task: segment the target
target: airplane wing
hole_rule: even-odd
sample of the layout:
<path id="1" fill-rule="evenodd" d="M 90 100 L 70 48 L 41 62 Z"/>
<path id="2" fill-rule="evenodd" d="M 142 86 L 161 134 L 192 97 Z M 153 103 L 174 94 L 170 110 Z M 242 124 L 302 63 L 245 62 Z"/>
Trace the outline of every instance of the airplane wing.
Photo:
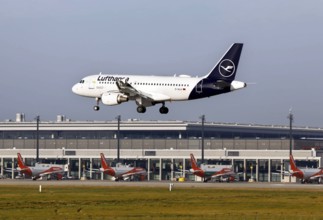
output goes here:
<path id="1" fill-rule="evenodd" d="M 289 171 L 289 175 L 294 175 L 294 174 L 302 173 L 301 171 Z M 288 173 L 288 172 L 287 173 Z M 287 174 L 288 175 L 288 174 Z"/>
<path id="2" fill-rule="evenodd" d="M 234 173 L 231 169 L 227 169 L 225 168 L 220 171 L 215 173 L 210 177 L 213 178 L 221 176 L 228 176 L 235 175 L 235 171 Z"/>
<path id="3" fill-rule="evenodd" d="M 129 172 L 122 174 L 122 177 L 125 178 L 136 175 L 145 175 L 148 173 L 144 170 L 140 170 L 142 171 Z"/>
<path id="4" fill-rule="evenodd" d="M 41 177 L 52 174 L 57 174 L 65 172 L 64 170 L 56 170 L 54 171 L 47 171 L 39 174 L 40 178 Z"/>
<path id="5" fill-rule="evenodd" d="M 175 169 L 175 173 L 192 173 L 193 175 L 194 171 L 181 169 L 177 169 L 176 171 Z"/>
<path id="6" fill-rule="evenodd" d="M 8 168 L 4 169 L 4 172 L 8 172 L 11 173 L 12 171 L 16 173 L 16 172 L 20 172 L 25 170 L 23 169 L 15 169 Z"/>
<path id="7" fill-rule="evenodd" d="M 138 96 L 148 100 L 151 101 L 170 101 L 170 97 L 163 94 L 150 92 L 146 92 L 139 90 L 138 90 L 131 86 L 128 82 L 124 82 L 120 80 L 118 80 L 117 79 L 116 84 L 120 92 L 128 96 L 134 97 Z"/>
<path id="8" fill-rule="evenodd" d="M 318 174 L 320 175 L 314 175 L 309 178 L 312 179 L 323 178 L 323 174 Z"/>
<path id="9" fill-rule="evenodd" d="M 272 172 L 272 173 L 277 174 L 282 174 L 286 176 L 289 176 L 293 174 L 294 173 L 298 173 L 296 172 L 292 172 L 285 170 L 275 170 L 273 171 Z"/>
<path id="10" fill-rule="evenodd" d="M 102 172 L 103 172 L 103 170 L 92 168 L 92 170 L 87 170 L 89 169 L 85 170 L 85 172 L 90 173 L 94 173 L 98 174 Z"/>
<path id="11" fill-rule="evenodd" d="M 233 173 L 225 173 L 215 174 L 210 177 L 213 178 L 214 178 L 222 176 L 228 176 L 235 175 L 235 173 L 231 172 Z"/>

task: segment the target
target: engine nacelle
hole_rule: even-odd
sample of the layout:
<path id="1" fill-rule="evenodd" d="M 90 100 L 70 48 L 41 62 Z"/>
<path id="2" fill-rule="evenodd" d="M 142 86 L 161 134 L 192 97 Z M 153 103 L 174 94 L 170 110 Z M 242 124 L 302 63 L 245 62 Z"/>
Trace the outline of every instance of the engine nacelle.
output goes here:
<path id="1" fill-rule="evenodd" d="M 104 93 L 101 98 L 103 104 L 112 106 L 113 105 L 117 105 L 122 103 L 123 102 L 127 102 L 129 100 L 128 97 L 122 94 L 118 93 Z"/>

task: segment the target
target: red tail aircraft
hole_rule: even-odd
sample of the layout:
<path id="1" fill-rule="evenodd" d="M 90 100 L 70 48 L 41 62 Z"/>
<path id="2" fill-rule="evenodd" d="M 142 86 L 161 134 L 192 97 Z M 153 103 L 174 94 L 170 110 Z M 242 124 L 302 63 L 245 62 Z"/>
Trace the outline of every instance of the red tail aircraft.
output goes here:
<path id="1" fill-rule="evenodd" d="M 116 167 L 110 167 L 106 160 L 106 159 L 103 153 L 100 154 L 101 158 L 101 166 L 100 171 L 111 176 L 112 176 L 115 181 L 122 180 L 127 180 L 133 176 L 144 176 L 148 174 L 144 168 L 127 166 L 128 165 L 123 165 L 119 163 L 116 164 Z"/>
<path id="2" fill-rule="evenodd" d="M 290 155 L 290 159 L 291 175 L 297 177 L 295 178 L 301 179 L 301 182 L 304 183 L 308 183 L 312 182 L 316 180 L 320 183 L 322 178 L 323 178 L 323 169 L 321 168 L 298 168 L 296 165 L 293 155 Z"/>
<path id="3" fill-rule="evenodd" d="M 68 165 L 45 164 L 46 163 L 36 163 L 35 166 L 26 166 L 20 153 L 17 154 L 18 160 L 18 171 L 22 174 L 29 176 L 34 180 L 36 180 L 48 175 L 55 174 L 57 177 L 57 179 L 62 179 L 64 172 L 68 172 Z"/>
<path id="4" fill-rule="evenodd" d="M 203 164 L 199 167 L 195 158 L 193 154 L 190 154 L 191 160 L 191 164 L 192 168 L 190 171 L 191 173 L 204 179 L 204 183 L 212 179 L 219 178 L 220 178 L 220 182 L 222 180 L 226 180 L 227 182 L 234 181 L 234 178 L 235 174 L 233 171 L 232 166 L 224 165 L 213 165 Z"/>

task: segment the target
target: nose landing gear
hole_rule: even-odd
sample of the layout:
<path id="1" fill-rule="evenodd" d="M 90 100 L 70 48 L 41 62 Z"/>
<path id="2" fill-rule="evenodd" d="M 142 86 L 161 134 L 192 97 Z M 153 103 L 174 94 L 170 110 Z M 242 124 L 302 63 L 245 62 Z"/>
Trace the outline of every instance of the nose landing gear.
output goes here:
<path id="1" fill-rule="evenodd" d="M 99 111 L 100 109 L 100 107 L 99 106 L 95 106 L 93 107 L 94 111 Z"/>
<path id="2" fill-rule="evenodd" d="M 100 110 L 99 103 L 101 99 L 99 98 L 95 98 L 97 103 L 94 107 L 93 106 L 94 111 L 99 111 Z"/>

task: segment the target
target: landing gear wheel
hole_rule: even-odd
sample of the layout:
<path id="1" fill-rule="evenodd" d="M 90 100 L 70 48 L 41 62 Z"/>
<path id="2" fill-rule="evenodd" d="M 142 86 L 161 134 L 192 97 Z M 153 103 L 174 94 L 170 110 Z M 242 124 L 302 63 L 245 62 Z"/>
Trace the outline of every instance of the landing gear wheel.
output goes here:
<path id="1" fill-rule="evenodd" d="M 169 110 L 167 107 L 163 106 L 159 109 L 159 112 L 162 114 L 166 114 L 170 111 Z"/>
<path id="2" fill-rule="evenodd" d="M 100 107 L 99 106 L 95 106 L 93 107 L 94 111 L 99 111 Z"/>
<path id="3" fill-rule="evenodd" d="M 99 111 L 100 108 L 99 105 L 101 99 L 98 97 L 94 98 L 96 99 L 96 105 L 93 107 L 94 111 Z"/>
<path id="4" fill-rule="evenodd" d="M 140 113 L 145 113 L 146 111 L 146 107 L 142 106 L 138 106 L 137 108 L 137 112 Z"/>

